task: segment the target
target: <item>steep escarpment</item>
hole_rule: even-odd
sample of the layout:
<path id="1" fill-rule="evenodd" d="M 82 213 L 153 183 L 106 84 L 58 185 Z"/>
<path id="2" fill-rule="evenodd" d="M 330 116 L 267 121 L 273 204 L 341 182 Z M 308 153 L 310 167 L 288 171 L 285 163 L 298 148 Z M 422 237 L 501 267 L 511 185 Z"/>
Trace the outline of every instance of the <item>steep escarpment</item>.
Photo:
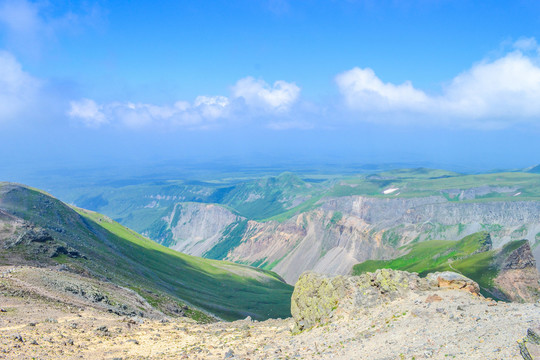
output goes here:
<path id="1" fill-rule="evenodd" d="M 355 263 L 371 259 L 389 259 L 400 254 L 399 246 L 433 239 L 456 240 L 479 231 L 489 231 L 494 247 L 500 247 L 507 242 L 518 239 L 528 239 L 534 243 L 536 235 L 540 230 L 540 202 L 528 201 L 464 203 L 449 201 L 441 196 L 422 198 L 379 198 L 358 196 L 321 199 L 316 209 L 298 214 L 285 221 L 249 222 L 236 246 L 227 249 L 225 258 L 274 270 L 292 284 L 304 270 L 311 270 L 332 274 L 348 274 Z M 176 244 L 190 244 L 181 249 L 189 253 L 205 254 L 200 249 L 207 249 L 223 240 L 225 228 L 238 221 L 238 217 L 225 208 L 202 204 L 180 204 L 178 208 L 197 209 L 180 213 L 177 220 L 177 229 L 183 231 Z"/>
<path id="2" fill-rule="evenodd" d="M 356 262 L 373 258 L 385 258 L 393 256 L 398 253 L 392 246 L 383 243 L 381 237 L 371 237 L 369 224 L 358 218 L 352 217 L 336 216 L 336 212 L 328 212 L 318 209 L 297 216 L 283 223 L 274 222 L 264 223 L 257 223 L 251 222 L 242 242 L 239 246 L 229 252 L 228 259 L 235 261 L 262 261 L 262 267 L 267 266 L 281 275 L 290 283 L 294 283 L 300 274 L 308 269 L 332 274 L 347 274 Z"/>
<path id="3" fill-rule="evenodd" d="M 506 201 L 464 202 L 450 201 L 441 196 L 434 196 L 423 198 L 390 198 L 384 199 L 360 196 L 352 196 L 326 200 L 322 205 L 323 209 L 338 211 L 360 218 L 373 225 L 374 230 L 384 230 L 390 234 L 394 233 L 401 236 L 396 245 L 407 243 L 413 240 L 420 241 L 431 239 L 446 239 L 450 240 L 483 230 L 489 230 L 492 234 L 493 243 L 497 247 L 510 240 L 525 238 L 534 242 L 535 236 L 540 230 L 540 202 L 534 201 Z"/>

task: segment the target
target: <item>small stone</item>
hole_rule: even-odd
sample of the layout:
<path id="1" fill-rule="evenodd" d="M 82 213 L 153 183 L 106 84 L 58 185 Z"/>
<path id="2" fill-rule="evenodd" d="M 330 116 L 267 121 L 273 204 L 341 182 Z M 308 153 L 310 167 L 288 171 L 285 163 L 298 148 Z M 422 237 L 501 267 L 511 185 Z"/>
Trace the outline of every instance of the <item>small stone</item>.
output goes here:
<path id="1" fill-rule="evenodd" d="M 436 294 L 431 294 L 433 295 L 429 295 L 426 299 L 425 302 L 428 303 L 438 302 L 443 300 L 440 296 Z"/>
<path id="2" fill-rule="evenodd" d="M 232 349 L 229 349 L 225 354 L 224 359 L 230 359 L 234 357 L 234 353 Z"/>
<path id="3" fill-rule="evenodd" d="M 15 334 L 13 338 L 16 341 L 20 342 L 24 342 L 24 340 L 20 334 Z"/>
<path id="4" fill-rule="evenodd" d="M 38 343 L 35 339 L 31 341 L 30 344 L 33 345 L 40 345 Z"/>
<path id="5" fill-rule="evenodd" d="M 136 345 L 139 345 L 139 342 L 137 340 L 133 339 L 129 339 L 128 341 L 127 339 L 127 342 L 132 343 Z"/>

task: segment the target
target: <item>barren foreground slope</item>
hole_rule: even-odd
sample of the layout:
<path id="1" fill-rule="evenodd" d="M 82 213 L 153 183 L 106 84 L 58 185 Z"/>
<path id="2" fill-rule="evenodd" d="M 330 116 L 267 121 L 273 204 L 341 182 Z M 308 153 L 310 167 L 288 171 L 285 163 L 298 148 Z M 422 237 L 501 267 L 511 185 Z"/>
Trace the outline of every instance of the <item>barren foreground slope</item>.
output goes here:
<path id="1" fill-rule="evenodd" d="M 110 306 L 102 301 L 71 292 L 51 292 L 45 281 L 32 281 L 32 275 L 46 272 L 46 278 L 63 279 L 72 275 L 60 269 L 40 269 L 28 267 L 0 268 L 0 358 L 13 359 L 46 359 L 69 358 L 103 359 L 320 359 L 521 359 L 518 343 L 527 333 L 527 329 L 540 326 L 540 304 L 525 304 L 494 302 L 461 290 L 409 291 L 403 297 L 360 310 L 354 318 L 336 316 L 309 330 L 293 335 L 291 331 L 295 322 L 291 319 L 278 319 L 261 322 L 246 320 L 200 324 L 186 318 L 171 318 L 148 308 L 144 301 L 134 297 L 128 305 L 143 308 L 145 317 L 120 315 L 110 311 Z M 101 284 L 101 292 L 105 293 L 107 284 Z"/>

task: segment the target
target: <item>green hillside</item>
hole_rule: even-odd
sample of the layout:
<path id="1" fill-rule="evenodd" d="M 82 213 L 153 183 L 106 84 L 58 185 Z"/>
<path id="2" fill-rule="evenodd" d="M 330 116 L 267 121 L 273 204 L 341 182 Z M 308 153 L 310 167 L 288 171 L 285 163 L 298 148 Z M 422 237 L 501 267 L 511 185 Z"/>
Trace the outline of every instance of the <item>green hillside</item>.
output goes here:
<path id="1" fill-rule="evenodd" d="M 431 240 L 406 246 L 402 249 L 408 253 L 393 260 L 369 260 L 353 266 L 353 275 L 358 275 L 367 272 L 372 272 L 378 269 L 383 268 L 416 272 L 425 277 L 429 273 L 434 272 L 451 271 L 458 272 L 474 280 L 480 285 L 482 293 L 487 296 L 494 297 L 498 292 L 494 287 L 493 280 L 497 277 L 499 270 L 499 260 L 523 244 L 527 240 L 514 241 L 506 244 L 501 251 L 491 250 L 491 238 L 487 232 L 480 232 L 468 236 L 458 241 Z"/>
<path id="2" fill-rule="evenodd" d="M 187 303 L 228 320 L 244 318 L 249 315 L 257 319 L 263 319 L 275 317 L 286 317 L 290 315 L 290 298 L 293 288 L 285 283 L 274 273 L 228 262 L 209 260 L 182 254 L 160 245 L 128 229 L 106 217 L 97 213 L 73 208 L 42 192 L 22 186 L 6 183 L 0 183 L 0 209 L 47 230 L 54 238 L 84 254 L 86 258 L 73 258 L 62 255 L 51 260 L 64 263 L 81 272 L 101 277 L 134 290 L 158 307 L 168 298 L 172 298 L 181 303 Z M 29 254 L 39 260 L 47 261 L 34 254 Z"/>

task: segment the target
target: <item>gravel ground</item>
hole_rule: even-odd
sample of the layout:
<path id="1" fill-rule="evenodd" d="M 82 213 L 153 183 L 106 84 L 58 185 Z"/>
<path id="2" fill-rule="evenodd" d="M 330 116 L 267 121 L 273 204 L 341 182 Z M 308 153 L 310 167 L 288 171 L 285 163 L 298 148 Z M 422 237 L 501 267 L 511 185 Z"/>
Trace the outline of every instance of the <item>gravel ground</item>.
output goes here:
<path id="1" fill-rule="evenodd" d="M 443 359 L 521 359 L 517 342 L 525 336 L 528 328 L 540 326 L 540 305 L 495 302 L 457 290 L 442 290 L 435 293 L 412 293 L 406 298 L 369 308 L 353 319 L 339 318 L 296 335 L 291 335 L 292 319 L 279 319 L 257 322 L 248 319 L 231 323 L 198 324 L 188 319 L 149 320 L 136 317 L 119 316 L 95 307 L 30 296 L 25 293 L 17 295 L 0 293 L 0 358 L 13 359 L 202 359 Z"/>

